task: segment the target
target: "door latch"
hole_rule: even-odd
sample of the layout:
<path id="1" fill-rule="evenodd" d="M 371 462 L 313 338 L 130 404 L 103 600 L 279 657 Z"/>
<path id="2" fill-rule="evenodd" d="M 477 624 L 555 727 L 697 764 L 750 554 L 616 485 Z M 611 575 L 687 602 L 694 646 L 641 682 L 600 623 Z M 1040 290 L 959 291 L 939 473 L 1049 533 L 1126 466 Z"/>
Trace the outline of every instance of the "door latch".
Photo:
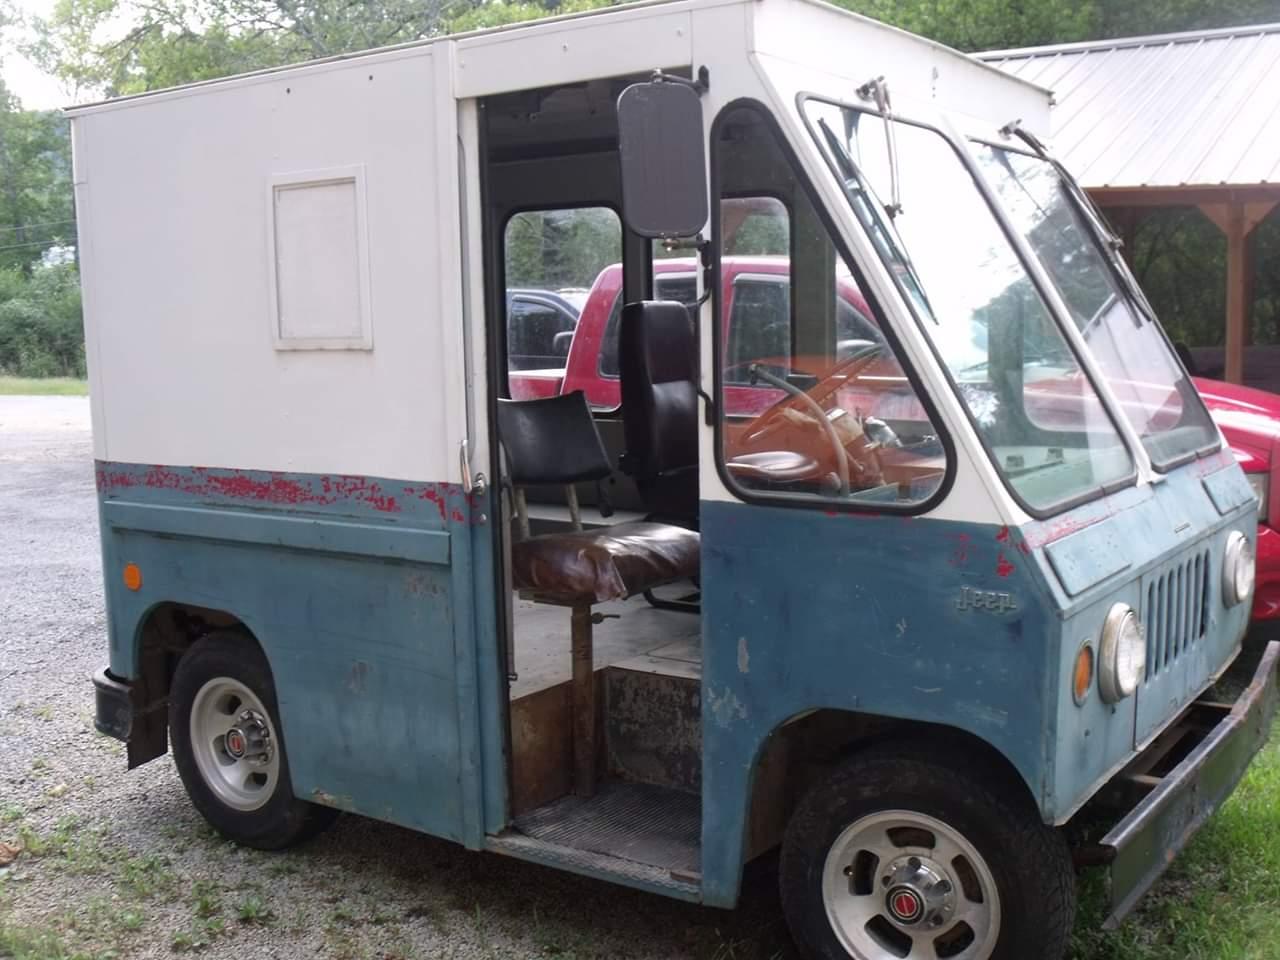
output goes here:
<path id="1" fill-rule="evenodd" d="M 487 491 L 487 481 L 482 471 L 472 476 L 468 452 L 468 440 L 463 440 L 460 444 L 460 465 L 463 489 L 465 494 L 483 497 Z"/>

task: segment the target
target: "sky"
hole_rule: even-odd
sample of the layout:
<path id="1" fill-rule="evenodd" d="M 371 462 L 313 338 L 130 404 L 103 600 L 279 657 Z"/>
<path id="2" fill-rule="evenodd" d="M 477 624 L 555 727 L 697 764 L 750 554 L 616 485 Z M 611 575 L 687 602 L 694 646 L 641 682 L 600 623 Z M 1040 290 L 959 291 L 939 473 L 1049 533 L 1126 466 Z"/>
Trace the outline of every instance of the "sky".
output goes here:
<path id="1" fill-rule="evenodd" d="M 70 105 L 71 95 L 64 90 L 56 79 L 43 72 L 39 67 L 10 50 L 4 55 L 0 70 L 10 91 L 17 96 L 25 109 L 51 109 Z M 54 4 L 54 0 L 15 0 L 14 6 L 28 15 L 48 16 Z M 22 38 L 20 33 L 15 39 Z"/>

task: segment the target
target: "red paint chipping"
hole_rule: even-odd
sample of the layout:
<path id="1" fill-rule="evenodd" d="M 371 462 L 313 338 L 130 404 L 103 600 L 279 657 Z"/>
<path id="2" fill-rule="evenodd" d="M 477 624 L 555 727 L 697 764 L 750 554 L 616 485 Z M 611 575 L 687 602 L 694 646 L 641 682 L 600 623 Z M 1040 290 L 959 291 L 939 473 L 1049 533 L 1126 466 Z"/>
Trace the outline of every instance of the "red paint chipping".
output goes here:
<path id="1" fill-rule="evenodd" d="M 1010 539 L 1010 530 L 1007 525 L 1001 527 L 997 533 L 995 539 L 1001 543 L 1008 543 Z"/>
<path id="2" fill-rule="evenodd" d="M 969 535 L 961 533 L 949 535 L 951 539 L 955 541 L 955 546 L 948 562 L 953 566 L 959 567 L 964 566 L 968 563 L 969 555 L 969 548 L 971 539 Z"/>
<path id="3" fill-rule="evenodd" d="M 997 575 L 1002 578 L 1006 578 L 1012 574 L 1016 569 L 1014 564 L 1007 559 L 1002 550 L 998 556 L 996 571 Z"/>
<path id="4" fill-rule="evenodd" d="M 231 470 L 200 467 L 179 470 L 161 465 L 129 469 L 114 468 L 108 464 L 99 464 L 95 469 L 95 481 L 98 491 L 105 495 L 138 487 L 172 491 L 204 501 L 231 501 L 299 507 L 359 504 L 381 513 L 396 514 L 404 511 L 402 500 L 377 482 L 361 476 L 325 475 L 310 481 L 293 479 L 281 473 Z M 403 498 L 427 501 L 435 506 L 443 522 L 467 523 L 467 512 L 459 507 L 450 509 L 447 503 L 448 484 L 425 483 L 403 486 Z"/>

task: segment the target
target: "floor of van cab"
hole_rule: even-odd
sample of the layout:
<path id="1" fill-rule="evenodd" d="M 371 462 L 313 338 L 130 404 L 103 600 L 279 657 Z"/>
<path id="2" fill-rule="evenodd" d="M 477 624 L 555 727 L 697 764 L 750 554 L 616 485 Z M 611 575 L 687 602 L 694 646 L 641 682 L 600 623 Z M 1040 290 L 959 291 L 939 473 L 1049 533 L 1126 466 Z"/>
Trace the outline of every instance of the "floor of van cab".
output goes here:
<path id="1" fill-rule="evenodd" d="M 699 796 L 677 789 L 614 780 L 601 783 L 595 796 L 586 799 L 571 795 L 514 818 L 514 828 L 521 834 L 550 845 L 609 858 L 615 858 L 667 871 L 675 878 L 696 881 L 700 874 L 701 809 Z"/>

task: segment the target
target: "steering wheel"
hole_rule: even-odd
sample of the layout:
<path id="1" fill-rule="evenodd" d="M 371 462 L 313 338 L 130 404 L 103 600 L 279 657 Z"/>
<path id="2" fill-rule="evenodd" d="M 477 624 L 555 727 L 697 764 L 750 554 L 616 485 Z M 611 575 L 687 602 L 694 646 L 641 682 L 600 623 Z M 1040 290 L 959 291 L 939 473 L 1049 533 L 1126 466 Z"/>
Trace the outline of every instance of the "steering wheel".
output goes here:
<path id="1" fill-rule="evenodd" d="M 751 363 L 748 367 L 749 381 L 754 387 L 760 380 L 783 391 L 788 395 L 761 413 L 743 432 L 744 443 L 761 437 L 784 407 L 794 404 L 804 407 L 821 428 L 834 454 L 840 497 L 850 496 L 850 455 L 827 412 L 815 397 L 823 399 L 840 388 L 850 377 L 854 368 L 863 366 L 882 354 L 886 347 L 881 343 L 872 343 L 840 363 L 834 370 L 806 392 L 789 381 L 772 373 L 758 363 Z M 879 465 L 873 451 L 868 451 L 876 461 L 878 473 Z"/>

